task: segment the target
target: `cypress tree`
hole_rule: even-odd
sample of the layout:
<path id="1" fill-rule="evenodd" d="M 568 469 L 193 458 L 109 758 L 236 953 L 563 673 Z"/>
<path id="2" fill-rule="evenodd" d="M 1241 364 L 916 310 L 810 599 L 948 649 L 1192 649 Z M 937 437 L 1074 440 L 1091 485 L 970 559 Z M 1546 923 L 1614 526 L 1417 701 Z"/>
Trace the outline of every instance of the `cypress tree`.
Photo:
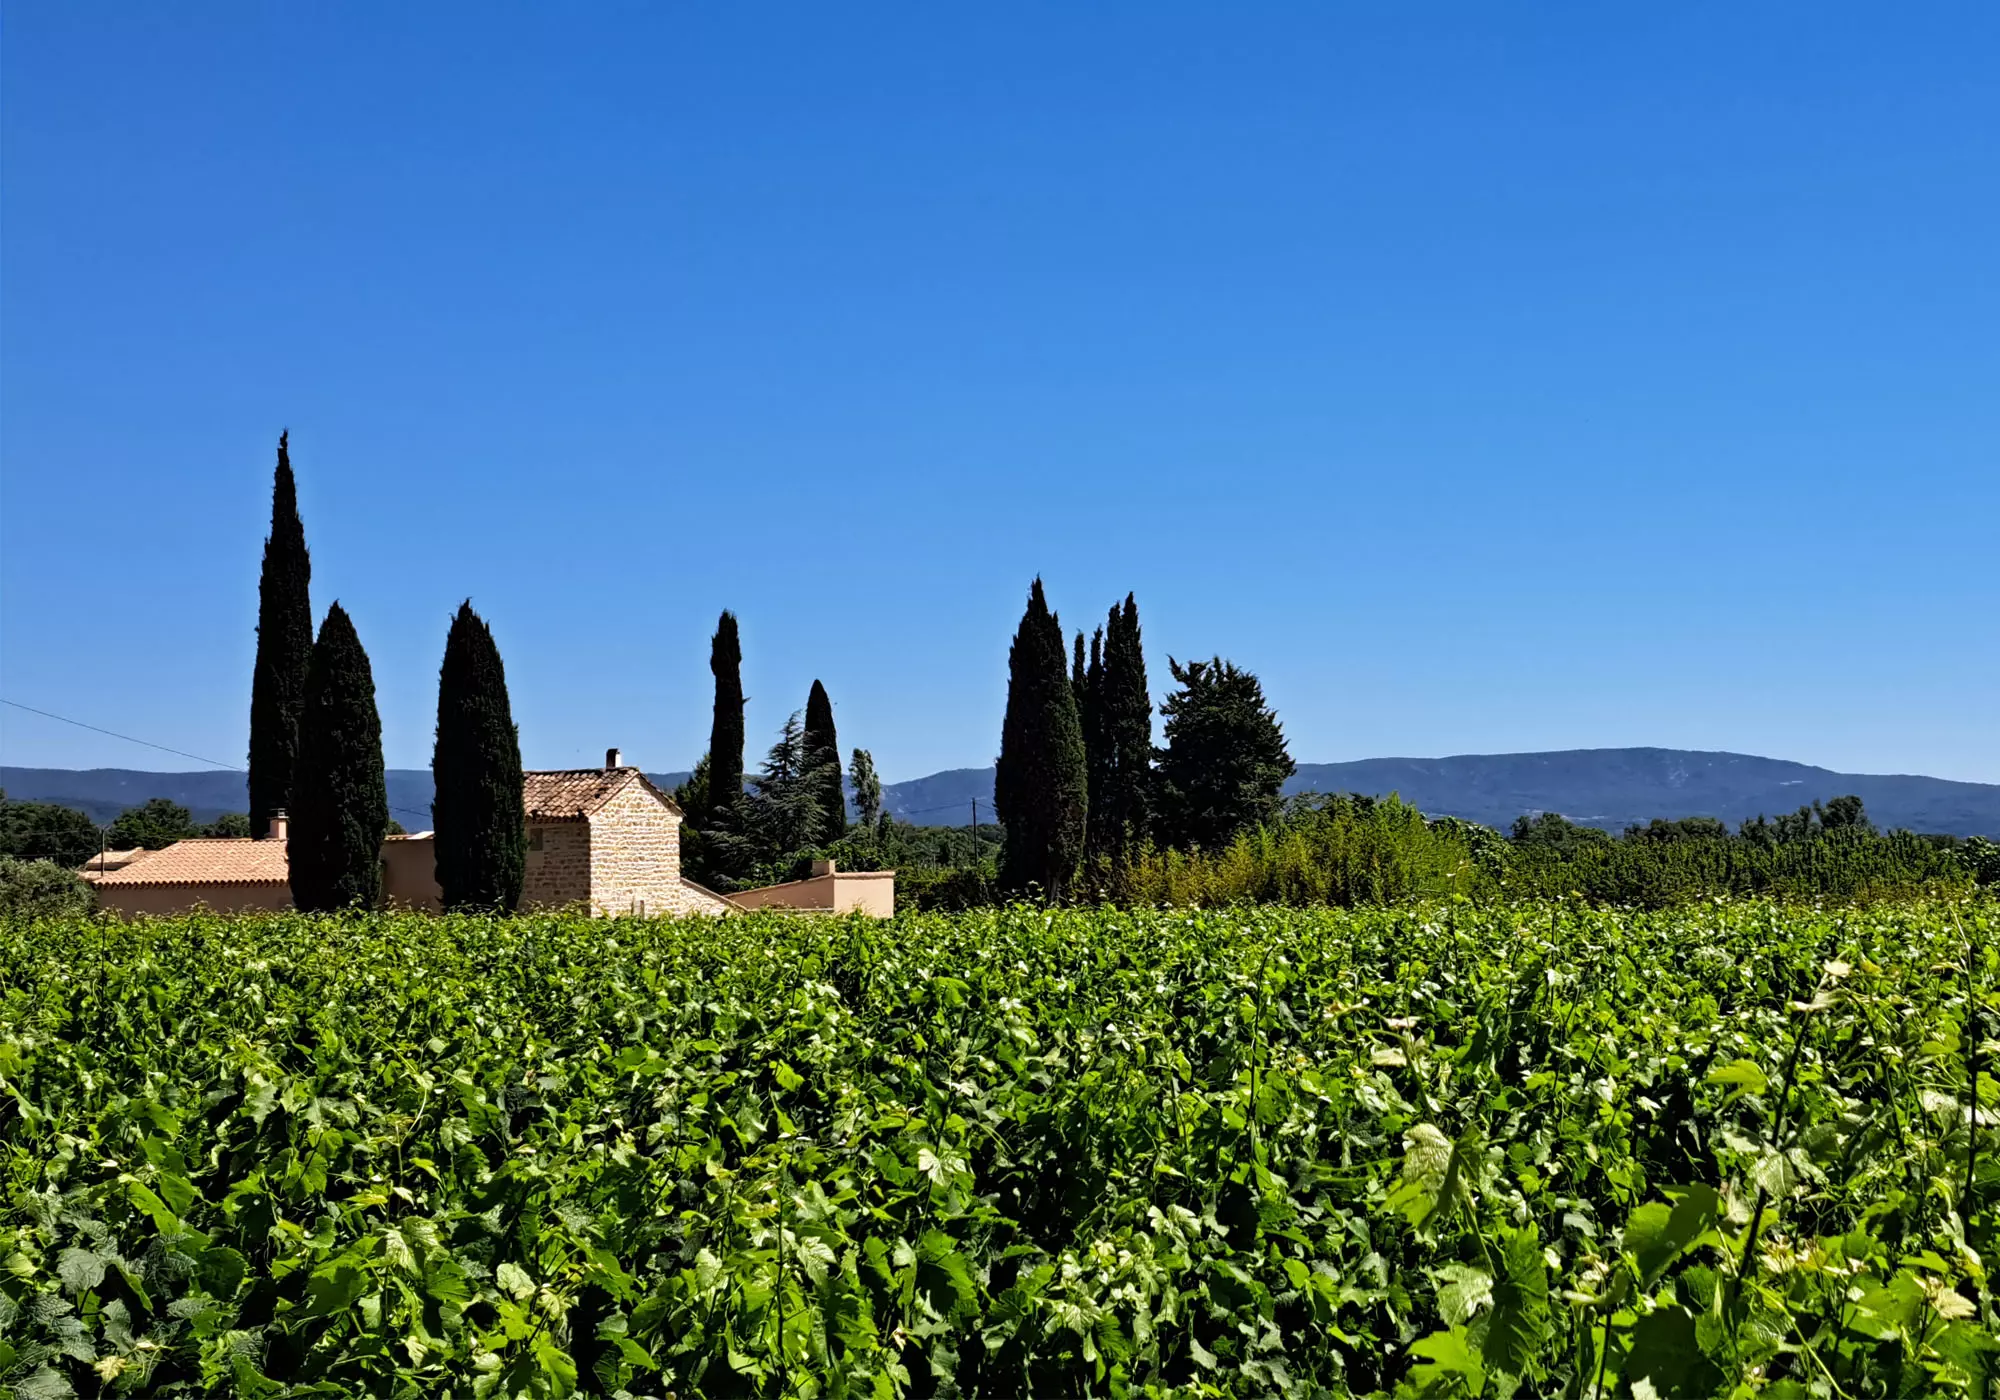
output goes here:
<path id="1" fill-rule="evenodd" d="M 510 911 L 519 901 L 525 870 L 526 842 L 523 771 L 502 660 L 488 626 L 465 601 L 450 626 L 440 674 L 437 728 L 433 762 L 434 783 L 435 867 L 444 907 L 454 910 Z"/>
<path id="2" fill-rule="evenodd" d="M 1066 673 L 1060 622 L 1048 609 L 1039 576 L 1010 649 L 1008 695 L 995 778 L 995 807 L 1006 834 L 1001 857 L 1000 884 L 1012 894 L 1038 888 L 1048 898 L 1064 896 L 1081 854 L 1087 815 L 1087 785 L 1084 747 L 1072 680 Z"/>
<path id="3" fill-rule="evenodd" d="M 288 454 L 287 431 L 280 436 L 273 491 L 271 528 L 265 543 L 259 589 L 258 640 L 253 672 L 248 759 L 249 821 L 252 835 L 264 836 L 272 813 L 290 804 L 300 743 L 300 713 L 314 640 L 310 598 L 310 560 L 297 507 L 296 486 Z"/>
<path id="4" fill-rule="evenodd" d="M 741 803 L 743 792 L 744 766 L 744 699 L 741 680 L 741 653 L 737 620 L 730 611 L 722 611 L 712 642 L 710 667 L 715 679 L 714 705 L 710 743 L 707 794 L 709 812 L 729 812 Z"/>
<path id="5" fill-rule="evenodd" d="M 1086 840 L 1086 859 L 1094 862 L 1107 854 L 1111 845 L 1112 822 L 1106 796 L 1112 766 L 1112 756 L 1105 704 L 1105 666 L 1104 662 L 1105 628 L 1100 626 L 1092 636 L 1088 665 L 1078 692 L 1080 699 L 1080 722 L 1084 738 L 1089 818 Z"/>
<path id="6" fill-rule="evenodd" d="M 293 787 L 289 863 L 293 901 L 299 909 L 317 912 L 378 905 L 381 897 L 381 846 L 389 821 L 379 719 L 370 663 L 348 616 L 336 601 L 330 608 L 311 655 L 300 722 L 300 746 Z"/>
<path id="7" fill-rule="evenodd" d="M 1134 847 L 1146 841 L 1151 823 L 1152 788 L 1152 707 L 1135 598 L 1129 593 L 1122 607 L 1112 607 L 1105 628 L 1102 680 L 1098 688 L 1097 719 L 1102 766 L 1098 789 L 1092 790 L 1093 844 L 1117 866 L 1123 866 Z"/>
<path id="8" fill-rule="evenodd" d="M 847 832 L 847 819 L 840 750 L 830 698 L 819 679 L 814 679 L 804 714 L 803 738 L 811 782 L 819 795 L 820 805 L 825 815 L 823 840 L 836 840 Z"/>

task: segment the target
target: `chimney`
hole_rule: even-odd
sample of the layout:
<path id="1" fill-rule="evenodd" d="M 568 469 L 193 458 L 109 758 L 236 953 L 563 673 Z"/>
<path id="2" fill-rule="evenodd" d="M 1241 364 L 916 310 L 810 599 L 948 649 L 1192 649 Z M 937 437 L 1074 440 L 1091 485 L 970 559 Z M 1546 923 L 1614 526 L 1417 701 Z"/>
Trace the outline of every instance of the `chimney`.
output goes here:
<path id="1" fill-rule="evenodd" d="M 266 835 L 267 839 L 283 842 L 288 840 L 288 816 L 285 808 L 274 809 L 270 818 Z"/>
<path id="2" fill-rule="evenodd" d="M 622 755 L 617 747 L 607 749 L 604 767 L 608 770 L 622 767 Z"/>

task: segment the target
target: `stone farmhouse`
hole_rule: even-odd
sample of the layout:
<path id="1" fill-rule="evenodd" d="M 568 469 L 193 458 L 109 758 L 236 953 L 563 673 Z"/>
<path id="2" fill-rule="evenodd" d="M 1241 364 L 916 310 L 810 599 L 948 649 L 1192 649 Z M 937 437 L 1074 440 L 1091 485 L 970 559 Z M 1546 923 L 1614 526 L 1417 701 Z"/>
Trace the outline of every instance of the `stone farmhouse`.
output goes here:
<path id="1" fill-rule="evenodd" d="M 750 908 L 793 908 L 833 912 L 856 908 L 883 918 L 893 912 L 893 872 L 839 872 L 815 869 L 814 878 L 724 897 L 680 874 L 680 829 L 685 816 L 671 798 L 611 749 L 604 768 L 528 772 L 524 777 L 528 848 L 521 909 L 581 908 L 599 916 L 721 915 Z M 100 907 L 125 917 L 179 913 L 202 907 L 217 912 L 271 911 L 291 907 L 285 820 L 280 817 L 267 838 L 202 838 L 186 840 L 99 870 L 97 861 L 80 874 L 96 887 Z M 385 904 L 393 908 L 440 910 L 432 832 L 387 837 L 382 848 Z"/>

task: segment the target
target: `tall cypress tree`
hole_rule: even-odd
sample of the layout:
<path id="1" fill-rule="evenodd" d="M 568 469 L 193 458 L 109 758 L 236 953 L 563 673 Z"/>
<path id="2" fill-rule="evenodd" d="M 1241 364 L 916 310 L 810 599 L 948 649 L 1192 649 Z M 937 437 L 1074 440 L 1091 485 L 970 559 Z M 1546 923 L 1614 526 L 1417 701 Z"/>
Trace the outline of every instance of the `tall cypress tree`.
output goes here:
<path id="1" fill-rule="evenodd" d="M 288 454 L 287 431 L 280 436 L 273 492 L 271 529 L 265 543 L 259 589 L 258 641 L 253 673 L 248 760 L 249 820 L 252 835 L 264 836 L 272 813 L 290 804 L 300 743 L 300 713 L 314 640 L 310 597 L 310 560 L 297 507 L 296 485 Z"/>
<path id="2" fill-rule="evenodd" d="M 301 714 L 299 755 L 293 787 L 289 861 L 293 903 L 304 911 L 329 911 L 378 905 L 381 895 L 381 846 L 389 822 L 379 716 L 369 660 L 345 610 L 336 601 L 330 608 L 312 653 Z"/>
<path id="3" fill-rule="evenodd" d="M 1106 855 L 1115 866 L 1124 864 L 1134 847 L 1146 841 L 1151 824 L 1152 788 L 1152 708 L 1135 597 L 1129 593 L 1122 607 L 1112 607 L 1105 628 L 1102 679 L 1098 689 L 1097 722 L 1102 769 L 1098 788 L 1092 791 L 1094 849 Z"/>
<path id="4" fill-rule="evenodd" d="M 1010 651 L 1008 696 L 995 779 L 995 807 L 1006 832 L 1000 867 L 1001 887 L 1016 894 L 1039 889 L 1046 898 L 1061 898 L 1068 889 L 1082 851 L 1087 814 L 1085 755 L 1074 690 L 1066 670 L 1061 625 L 1047 607 L 1041 580 L 1037 577 Z"/>
<path id="5" fill-rule="evenodd" d="M 1111 832 L 1110 813 L 1106 798 L 1113 758 L 1106 721 L 1104 647 L 1107 630 L 1100 625 L 1092 636 L 1088 664 L 1078 693 L 1080 698 L 1080 722 L 1084 738 L 1089 816 L 1085 850 L 1086 859 L 1093 862 L 1109 853 Z"/>
<path id="6" fill-rule="evenodd" d="M 450 626 L 440 676 L 434 767 L 435 872 L 446 909 L 511 911 L 519 900 L 525 872 L 526 840 L 523 774 L 516 726 L 513 722 L 503 663 L 488 626 L 465 601 Z"/>
<path id="7" fill-rule="evenodd" d="M 715 679 L 713 718 L 708 756 L 708 813 L 730 812 L 742 802 L 744 773 L 744 700 L 741 678 L 741 652 L 737 620 L 730 611 L 722 611 L 712 642 L 710 667 Z"/>
<path id="8" fill-rule="evenodd" d="M 846 833 L 847 821 L 840 750 L 830 698 L 819 679 L 814 679 L 804 714 L 803 737 L 811 781 L 819 795 L 820 805 L 825 815 L 823 840 L 835 840 Z"/>

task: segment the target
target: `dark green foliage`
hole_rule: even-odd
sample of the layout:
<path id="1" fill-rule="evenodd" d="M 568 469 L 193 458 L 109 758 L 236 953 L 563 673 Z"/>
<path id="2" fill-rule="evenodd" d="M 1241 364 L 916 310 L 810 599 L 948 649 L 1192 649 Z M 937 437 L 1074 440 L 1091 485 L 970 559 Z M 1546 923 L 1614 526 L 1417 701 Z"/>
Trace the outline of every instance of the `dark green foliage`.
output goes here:
<path id="1" fill-rule="evenodd" d="M 1103 630 L 1102 673 L 1091 689 L 1097 695 L 1090 822 L 1092 852 L 1106 858 L 1114 869 L 1124 864 L 1149 835 L 1153 769 L 1153 714 L 1136 603 L 1130 593 L 1121 608 L 1113 606 Z"/>
<path id="2" fill-rule="evenodd" d="M 722 611 L 712 640 L 710 664 L 715 686 L 711 737 L 707 755 L 708 765 L 707 806 L 701 815 L 704 820 L 734 807 L 742 799 L 744 772 L 744 698 L 741 679 L 741 651 L 737 620 L 729 610 Z"/>
<path id="3" fill-rule="evenodd" d="M 330 911 L 378 905 L 381 897 L 381 845 L 389 823 L 379 720 L 370 663 L 348 616 L 336 601 L 329 610 L 313 652 L 301 718 L 301 742 L 293 792 L 288 854 L 293 901 L 303 911 Z"/>
<path id="4" fill-rule="evenodd" d="M 849 781 L 852 787 L 861 827 L 865 830 L 875 828 L 882 814 L 883 791 L 869 750 L 855 748 L 852 753 Z"/>
<path id="5" fill-rule="evenodd" d="M 1597 827 L 1570 822 L 1559 813 L 1543 812 L 1531 817 L 1525 814 L 1516 819 L 1509 838 L 1515 845 L 1541 847 L 1572 853 L 1580 846 L 1607 845 L 1613 840 L 1610 834 Z"/>
<path id="6" fill-rule="evenodd" d="M 1725 838 L 1730 834 L 1725 823 L 1714 817 L 1697 816 L 1668 821 L 1663 818 L 1655 818 L 1645 825 L 1628 825 L 1624 832 L 1625 839 L 1661 842 L 1688 839 L 1702 839 Z"/>
<path id="7" fill-rule="evenodd" d="M 839 742 L 830 698 L 819 680 L 815 679 L 810 690 L 804 716 L 803 740 L 809 765 L 819 776 L 820 802 L 824 814 L 822 840 L 837 839 L 848 827 Z"/>
<path id="8" fill-rule="evenodd" d="M 251 832 L 262 835 L 272 813 L 289 805 L 301 740 L 299 730 L 308 668 L 314 645 L 310 585 L 310 560 L 298 511 L 295 482 L 288 454 L 288 433 L 281 433 L 273 491 L 271 528 L 265 544 L 259 587 L 258 641 L 253 674 L 248 759 Z"/>
<path id="9" fill-rule="evenodd" d="M 691 821 L 695 814 L 704 812 L 708 809 L 709 761 L 708 755 L 704 753 L 686 778 L 671 791 L 671 797 Z"/>
<path id="10" fill-rule="evenodd" d="M 110 849 L 129 849 L 137 847 L 156 850 L 200 834 L 187 808 L 166 798 L 154 797 L 121 813 L 110 825 L 106 834 L 106 843 Z"/>
<path id="11" fill-rule="evenodd" d="M 450 627 L 440 673 L 437 727 L 433 761 L 436 874 L 444 906 L 450 910 L 508 911 L 518 903 L 525 871 L 526 841 L 523 770 L 502 660 L 488 625 L 471 609 L 469 600 L 462 604 Z"/>
<path id="12" fill-rule="evenodd" d="M 10 855 L 0 855 L 0 920 L 19 920 L 78 918 L 91 910 L 93 902 L 92 888 L 72 870 L 43 859 L 18 859 Z"/>
<path id="13" fill-rule="evenodd" d="M 210 838 L 248 838 L 251 834 L 247 813 L 226 812 L 219 815 L 200 829 L 199 836 Z"/>
<path id="14" fill-rule="evenodd" d="M 1091 640 L 1087 665 L 1083 663 L 1073 680 L 1073 689 L 1078 697 L 1079 721 L 1085 752 L 1087 824 L 1084 853 L 1087 864 L 1103 859 L 1108 842 L 1106 786 L 1112 768 L 1105 708 L 1104 627 L 1098 627 Z M 1080 663 L 1082 634 L 1078 633 Z"/>
<path id="15" fill-rule="evenodd" d="M 2000 1131 L 1978 1033 L 2000 1018 L 2000 905 L 1958 900 L 1852 912 L 1735 903 L 1658 915 L 1544 904 L 1372 911 L 997 911 L 872 922 L 771 916 L 687 921 L 397 917 L 0 922 L 0 1149 L 0 1381 L 16 1395 L 423 1396 L 941 1397 L 1456 1397 L 1975 1397 L 1993 1390 L 1992 1260 L 2000 1250 Z"/>
<path id="16" fill-rule="evenodd" d="M 710 850 L 710 842 L 696 819 L 707 821 L 709 768 L 708 755 L 704 753 L 688 776 L 671 790 L 670 797 L 683 813 L 685 818 L 680 829 L 680 867 L 683 877 L 711 888 L 718 882 Z"/>
<path id="17" fill-rule="evenodd" d="M 1169 658 L 1170 671 L 1180 687 L 1163 704 L 1165 747 L 1158 752 L 1158 820 L 1161 838 L 1178 849 L 1221 849 L 1241 831 L 1277 817 L 1282 786 L 1294 770 L 1278 720 L 1267 703 L 1257 676 L 1219 658 L 1181 664 Z"/>
<path id="18" fill-rule="evenodd" d="M 1224 846 L 1192 852 L 1155 848 L 1138 851 L 1111 876 L 1109 891 L 1118 903 L 1214 907 L 1259 904 L 1324 905 L 1350 907 L 1491 893 L 1493 880 L 1458 829 L 1428 825 L 1420 812 L 1394 798 L 1308 795 L 1288 800 L 1279 820 L 1241 832 Z"/>
<path id="19" fill-rule="evenodd" d="M 2000 844 L 1982 837 L 1972 837 L 1956 847 L 1954 852 L 1975 880 L 1982 886 L 2000 886 Z"/>
<path id="20" fill-rule="evenodd" d="M 1876 829 L 1867 817 L 1861 797 L 1849 794 L 1799 807 L 1796 811 L 1769 820 L 1761 814 L 1740 824 L 1739 835 L 1744 839 L 1764 845 L 1776 845 L 1810 840 L 1819 835 L 1835 832 L 1872 832 Z"/>
<path id="21" fill-rule="evenodd" d="M 1108 890 L 1120 903 L 1206 906 L 1269 903 L 1342 905 L 1391 904 L 1461 895 L 1487 902 L 1513 897 L 1583 899 L 1595 904 L 1660 908 L 1730 896 L 1856 904 L 1964 892 L 1977 878 L 1964 848 L 1901 832 L 1884 833 L 1849 825 L 1780 844 L 1702 833 L 1665 838 L 1642 826 L 1622 840 L 1549 814 L 1517 822 L 1514 841 L 1475 823 L 1447 817 L 1427 820 L 1394 797 L 1382 799 L 1351 795 L 1292 797 L 1276 821 L 1247 830 L 1223 847 L 1191 854 L 1151 848 L 1139 854 Z"/>
<path id="22" fill-rule="evenodd" d="M 829 837 L 825 800 L 827 771 L 839 778 L 838 756 L 809 749 L 798 712 L 791 714 L 746 794 L 727 822 L 711 826 L 703 834 L 718 888 L 729 889 L 799 878 L 798 865 Z"/>
<path id="23" fill-rule="evenodd" d="M 1008 836 L 999 868 L 999 887 L 1015 895 L 1038 891 L 1044 898 L 1061 899 L 1068 889 L 1082 853 L 1087 817 L 1086 756 L 1071 676 L 1067 675 L 1060 623 L 1047 606 L 1041 579 L 1035 578 L 1023 618 L 1010 649 L 1008 694 L 994 788 L 995 807 Z"/>
<path id="24" fill-rule="evenodd" d="M 1642 835 L 1626 840 L 1581 841 L 1567 847 L 1557 843 L 1513 843 L 1498 875 L 1502 894 L 1555 897 L 1578 895 L 1596 903 L 1659 908 L 1726 895 L 1856 903 L 1962 890 L 1971 883 L 1969 868 L 1956 851 L 1907 832 L 1879 833 L 1867 828 L 1843 827 L 1782 841 L 1699 835 L 1661 842 Z"/>
<path id="25" fill-rule="evenodd" d="M 0 794 L 0 854 L 28 861 L 47 860 L 64 869 L 76 869 L 104 849 L 104 834 L 86 813 L 54 803 L 13 801 Z"/>

